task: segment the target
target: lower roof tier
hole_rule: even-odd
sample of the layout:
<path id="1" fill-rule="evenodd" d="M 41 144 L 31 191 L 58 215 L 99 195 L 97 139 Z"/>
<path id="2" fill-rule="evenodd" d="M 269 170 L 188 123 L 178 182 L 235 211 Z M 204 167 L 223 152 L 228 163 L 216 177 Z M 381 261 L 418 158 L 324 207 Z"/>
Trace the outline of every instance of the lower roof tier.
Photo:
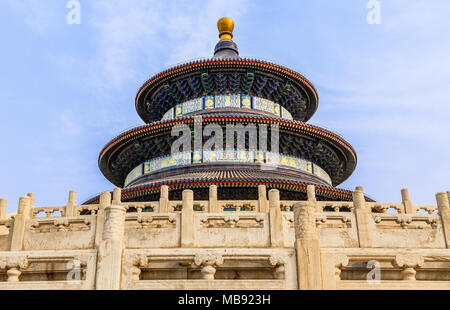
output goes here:
<path id="1" fill-rule="evenodd" d="M 208 125 L 216 124 L 223 128 L 223 132 L 225 137 L 227 125 L 255 125 L 259 129 L 264 126 L 268 128 L 267 141 L 267 150 L 272 151 L 271 139 L 272 127 L 279 127 L 279 149 L 275 152 L 309 161 L 321 168 L 328 176 L 333 186 L 340 184 L 350 176 L 356 167 L 357 158 L 356 153 L 350 144 L 337 134 L 317 126 L 293 120 L 285 120 L 262 113 L 248 112 L 243 113 L 240 109 L 221 109 L 221 111 L 212 113 L 204 111 L 204 113 L 182 116 L 174 120 L 157 121 L 153 123 L 137 127 L 125 132 L 112 140 L 104 147 L 99 156 L 99 168 L 108 180 L 118 187 L 124 187 L 128 176 L 132 170 L 142 164 L 156 158 L 160 158 L 171 154 L 173 142 L 179 138 L 171 135 L 173 127 L 187 125 L 192 131 L 195 121 L 201 116 L 202 131 Z M 235 145 L 230 148 L 248 150 L 253 149 L 250 144 L 254 142 L 247 133 L 245 140 L 241 145 Z M 203 143 L 210 139 L 204 135 Z M 195 146 L 195 140 L 191 145 Z"/>
<path id="2" fill-rule="evenodd" d="M 315 185 L 317 200 L 352 201 L 352 191 L 333 187 L 327 184 L 321 179 L 309 173 L 302 173 L 290 168 L 278 167 L 271 170 L 256 170 L 248 164 L 235 164 L 216 163 L 200 166 L 189 166 L 182 168 L 173 168 L 140 177 L 122 190 L 122 201 L 159 201 L 160 187 L 164 185 L 169 186 L 170 200 L 181 200 L 181 194 L 183 190 L 190 189 L 194 191 L 194 200 L 208 200 L 208 192 L 210 185 L 218 185 L 218 200 L 251 200 L 258 199 L 257 189 L 258 185 L 266 185 L 267 190 L 274 189 L 280 190 L 281 200 L 304 200 L 306 196 L 306 189 L 308 185 Z M 89 204 L 98 203 L 98 195 L 84 203 Z M 366 197 L 369 202 L 374 200 Z"/>
<path id="3" fill-rule="evenodd" d="M 162 157 L 155 158 L 139 165 L 130 172 L 125 181 L 125 187 L 131 184 L 135 184 L 143 176 L 148 176 L 150 179 L 155 173 L 172 168 L 180 169 L 182 170 L 187 167 L 194 166 L 199 168 L 210 167 L 214 169 L 220 165 L 240 167 L 243 163 L 251 170 L 258 170 L 273 171 L 277 167 L 285 167 L 290 168 L 295 172 L 307 173 L 315 176 L 326 182 L 327 184 L 332 185 L 329 175 L 319 166 L 310 161 L 297 157 L 265 151 L 238 149 L 222 149 L 220 150 L 197 150 L 172 154 Z M 210 166 L 217 163 L 217 166 Z"/>

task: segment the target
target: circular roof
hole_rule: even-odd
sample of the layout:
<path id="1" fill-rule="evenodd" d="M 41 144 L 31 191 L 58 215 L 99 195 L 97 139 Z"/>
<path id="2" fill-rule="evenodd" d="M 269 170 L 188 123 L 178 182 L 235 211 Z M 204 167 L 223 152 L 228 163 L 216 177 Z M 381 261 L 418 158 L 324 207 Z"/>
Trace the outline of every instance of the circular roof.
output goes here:
<path id="1" fill-rule="evenodd" d="M 147 123 L 160 120 L 169 109 L 183 102 L 208 95 L 235 93 L 248 94 L 271 100 L 279 104 L 290 112 L 295 120 L 306 121 L 310 119 L 317 109 L 318 105 L 318 94 L 312 83 L 299 73 L 280 65 L 256 59 L 236 58 L 212 58 L 193 61 L 176 66 L 159 73 L 152 77 L 139 89 L 135 101 L 135 107 L 140 117 Z"/>

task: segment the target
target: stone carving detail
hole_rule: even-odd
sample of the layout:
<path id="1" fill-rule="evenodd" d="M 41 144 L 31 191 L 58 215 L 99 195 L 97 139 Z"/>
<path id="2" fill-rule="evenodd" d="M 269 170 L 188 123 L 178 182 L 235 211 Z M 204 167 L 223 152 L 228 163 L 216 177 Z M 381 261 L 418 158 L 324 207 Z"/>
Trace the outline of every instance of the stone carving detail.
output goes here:
<path id="1" fill-rule="evenodd" d="M 280 280 L 284 279 L 285 277 L 285 266 L 286 262 L 284 257 L 280 255 L 273 255 L 269 257 L 269 265 L 270 265 L 275 268 L 273 274 L 275 279 Z"/>
<path id="2" fill-rule="evenodd" d="M 338 254 L 333 257 L 334 264 L 335 276 L 336 280 L 340 281 L 340 276 L 342 269 L 348 265 L 349 261 L 348 256 L 343 254 Z"/>
<path id="3" fill-rule="evenodd" d="M 417 269 L 423 266 L 424 262 L 424 258 L 420 255 L 414 254 L 400 254 L 395 257 L 395 258 L 393 262 L 393 265 L 398 268 L 402 268 L 403 269 L 402 274 L 402 279 L 405 280 L 412 281 L 416 280 L 416 269 Z"/>
<path id="4" fill-rule="evenodd" d="M 427 219 L 427 223 L 431 225 L 432 228 L 435 229 L 438 227 L 438 216 L 432 216 Z"/>
<path id="5" fill-rule="evenodd" d="M 104 225 L 103 240 L 119 239 L 122 238 L 124 232 L 125 212 L 125 208 L 122 206 L 118 206 L 114 205 L 109 207 L 105 210 L 106 213 Z"/>
<path id="6" fill-rule="evenodd" d="M 263 214 L 252 214 L 248 215 L 228 214 L 230 215 L 217 216 L 219 215 L 207 216 L 200 216 L 200 222 L 202 225 L 202 227 L 209 228 L 260 228 L 264 226 L 264 220 L 265 218 Z"/>
<path id="7" fill-rule="evenodd" d="M 54 224 L 57 228 L 58 232 L 65 232 L 69 231 L 69 222 L 67 218 L 58 218 L 54 220 Z"/>
<path id="8" fill-rule="evenodd" d="M 302 202 L 295 206 L 294 211 L 295 235 L 296 239 L 302 238 L 306 238 L 310 239 L 317 238 L 316 227 L 315 215 L 316 211 L 313 203 L 307 202 Z"/>
<path id="9" fill-rule="evenodd" d="M 125 264 L 127 267 L 129 271 L 130 275 L 130 280 L 135 281 L 139 281 L 141 272 L 141 268 L 148 266 L 149 262 L 149 260 L 147 256 L 142 254 L 132 254 L 134 255 L 130 255 L 126 256 L 125 260 Z"/>
<path id="10" fill-rule="evenodd" d="M 224 222 L 225 222 L 230 225 L 231 228 L 235 228 L 236 224 L 238 223 L 240 219 L 239 216 L 235 215 L 230 215 L 232 216 L 225 216 L 224 218 Z"/>
<path id="11" fill-rule="evenodd" d="M 52 232 L 57 232 L 80 231 L 84 231 L 89 230 L 89 225 L 91 224 L 91 220 L 88 218 L 72 218 L 58 217 L 60 218 L 44 219 L 33 219 L 30 224 L 31 231 L 35 233 Z"/>
<path id="12" fill-rule="evenodd" d="M 142 228 L 146 228 L 150 226 L 154 219 L 152 216 L 139 214 L 137 218 L 137 223 L 138 221 L 139 225 L 140 223 Z"/>
<path id="13" fill-rule="evenodd" d="M 8 277 L 7 281 L 10 282 L 19 282 L 19 278 L 23 270 L 27 269 L 29 266 L 28 256 L 23 256 L 19 255 L 17 256 L 13 256 L 1 259 L 0 260 L 0 269 L 5 269 L 7 272 Z"/>
<path id="14" fill-rule="evenodd" d="M 214 268 L 220 266 L 223 264 L 224 260 L 222 255 L 214 253 L 199 253 L 201 254 L 196 254 L 194 260 L 194 264 L 197 266 L 202 266 L 202 268 L 201 272 L 203 276 L 202 278 L 206 280 L 214 280 L 214 276 L 216 272 L 216 268 Z"/>
<path id="15" fill-rule="evenodd" d="M 402 214 L 397 216 L 396 222 L 404 229 L 407 229 L 409 224 L 411 224 L 412 220 L 411 216 L 410 215 L 406 215 Z"/>
<path id="16" fill-rule="evenodd" d="M 319 228 L 323 225 L 321 224 L 325 224 L 327 220 L 327 218 L 326 214 L 319 214 L 317 215 L 316 216 L 316 220 L 315 218 L 316 223 L 316 227 Z"/>

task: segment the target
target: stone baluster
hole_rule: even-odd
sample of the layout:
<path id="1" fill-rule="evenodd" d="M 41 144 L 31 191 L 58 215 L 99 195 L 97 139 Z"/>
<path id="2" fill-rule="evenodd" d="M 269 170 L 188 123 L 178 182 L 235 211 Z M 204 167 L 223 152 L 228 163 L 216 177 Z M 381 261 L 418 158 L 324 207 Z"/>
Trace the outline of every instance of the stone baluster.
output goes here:
<path id="1" fill-rule="evenodd" d="M 30 220 L 31 198 L 27 196 L 24 197 L 20 197 L 19 202 L 18 210 L 15 216 L 12 224 L 12 228 L 10 230 L 9 241 L 9 251 L 23 251 L 24 238 L 26 227 L 29 220 Z"/>
<path id="2" fill-rule="evenodd" d="M 222 265 L 224 261 L 223 256 L 215 253 L 202 253 L 200 254 L 196 254 L 194 260 L 194 265 L 202 267 L 201 271 L 202 275 L 202 279 L 207 280 L 214 280 L 215 272 L 216 274 L 216 269 L 217 267 Z"/>
<path id="3" fill-rule="evenodd" d="M 193 203 L 194 199 L 192 190 L 184 190 L 182 194 L 182 201 L 181 224 L 181 248 L 190 248 L 194 246 L 194 216 Z"/>
<path id="4" fill-rule="evenodd" d="M 410 201 L 410 197 L 409 190 L 405 188 L 401 190 L 402 202 L 404 209 L 404 213 L 408 214 L 412 214 L 416 212 L 415 211 L 411 199 Z"/>
<path id="5" fill-rule="evenodd" d="M 315 186 L 313 185 L 308 185 L 307 188 L 307 200 L 313 202 L 317 202 L 316 197 L 315 190 Z"/>
<path id="6" fill-rule="evenodd" d="M 121 198 L 122 192 L 121 188 L 115 188 L 113 191 L 112 201 L 112 205 L 121 205 Z"/>
<path id="7" fill-rule="evenodd" d="M 416 269 L 422 267 L 424 263 L 424 259 L 421 255 L 411 254 L 397 254 L 393 262 L 394 267 L 401 268 L 402 270 L 401 275 L 402 273 L 402 279 L 408 281 L 416 281 Z"/>
<path id="8" fill-rule="evenodd" d="M 297 202 L 294 206 L 295 245 L 297 264 L 297 272 L 298 288 L 301 290 L 322 289 L 321 268 L 321 256 L 318 235 L 317 236 L 315 214 L 316 210 L 314 202 L 309 201 L 304 202 Z"/>
<path id="9" fill-rule="evenodd" d="M 161 213 L 168 213 L 169 211 L 169 187 L 166 185 L 162 185 L 160 189 L 160 197 L 159 208 L 158 212 Z"/>
<path id="10" fill-rule="evenodd" d="M 266 185 L 259 185 L 258 188 L 258 202 L 259 212 L 263 213 L 267 213 L 269 211 L 268 208 L 267 194 L 266 189 Z"/>
<path id="11" fill-rule="evenodd" d="M 359 247 L 364 248 L 368 248 L 372 247 L 372 242 L 370 222 L 370 213 L 367 208 L 363 190 L 363 187 L 359 186 L 353 193 L 353 199 L 354 209 L 357 227 L 358 237 L 359 243 Z"/>
<path id="12" fill-rule="evenodd" d="M 219 207 L 217 203 L 217 194 L 218 188 L 217 190 L 217 185 L 210 185 L 209 190 L 209 212 L 212 213 L 218 213 L 220 212 Z"/>
<path id="13" fill-rule="evenodd" d="M 12 256 L 1 259 L 0 260 L 0 269 L 5 269 L 8 277 L 6 282 L 19 282 L 19 278 L 22 273 L 22 271 L 28 268 L 29 266 L 29 262 L 27 256 L 19 255 L 15 256 Z"/>
<path id="14" fill-rule="evenodd" d="M 35 198 L 35 194 L 33 193 L 27 193 L 27 197 L 31 198 L 30 199 L 30 216 L 29 214 L 30 219 L 34 217 Z"/>
<path id="15" fill-rule="evenodd" d="M 120 289 L 122 255 L 124 247 L 125 217 L 126 211 L 120 200 L 121 190 L 116 188 L 113 195 L 113 203 L 105 208 L 104 213 L 104 223 L 102 240 L 98 248 L 96 285 L 96 289 L 103 290 L 115 290 Z"/>
<path id="16" fill-rule="evenodd" d="M 76 211 L 76 191 L 70 191 L 68 201 L 66 205 L 65 212 L 64 216 L 68 217 L 72 217 L 77 216 Z"/>
<path id="17" fill-rule="evenodd" d="M 99 202 L 99 206 L 97 212 L 96 223 L 96 227 L 95 244 L 97 248 L 100 244 L 102 240 L 103 233 L 104 219 L 104 215 L 105 209 L 111 205 L 111 193 L 109 192 L 104 192 L 100 195 Z"/>
<path id="18" fill-rule="evenodd" d="M 436 196 L 437 204 L 444 234 L 445 244 L 446 242 L 446 248 L 450 248 L 450 213 L 449 194 L 444 192 L 441 192 L 436 194 Z"/>
<path id="19" fill-rule="evenodd" d="M 270 236 L 270 241 L 271 247 L 284 247 L 283 226 L 283 219 L 280 207 L 280 195 L 279 190 L 273 189 L 269 191 L 269 214 Z"/>

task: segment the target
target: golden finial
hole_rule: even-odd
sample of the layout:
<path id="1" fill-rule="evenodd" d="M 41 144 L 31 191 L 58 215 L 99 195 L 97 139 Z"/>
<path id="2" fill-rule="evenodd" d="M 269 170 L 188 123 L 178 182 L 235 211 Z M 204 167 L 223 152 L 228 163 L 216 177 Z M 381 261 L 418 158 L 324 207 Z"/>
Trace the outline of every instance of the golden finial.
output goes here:
<path id="1" fill-rule="evenodd" d="M 231 18 L 227 17 L 222 17 L 224 18 L 219 19 L 217 24 L 219 32 L 219 37 L 221 41 L 231 41 L 233 37 L 234 22 Z"/>

